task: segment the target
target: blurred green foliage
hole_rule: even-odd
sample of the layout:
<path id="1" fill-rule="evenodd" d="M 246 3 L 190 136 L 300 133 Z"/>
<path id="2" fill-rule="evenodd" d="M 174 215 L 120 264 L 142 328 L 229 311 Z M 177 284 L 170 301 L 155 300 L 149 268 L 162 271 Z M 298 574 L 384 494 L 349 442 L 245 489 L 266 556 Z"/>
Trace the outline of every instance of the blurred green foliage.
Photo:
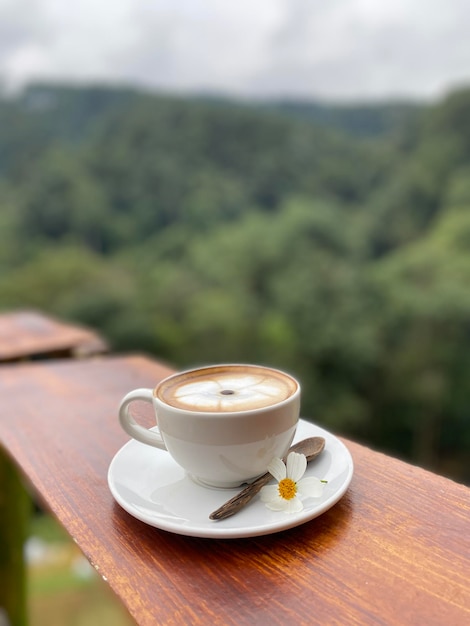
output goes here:
<path id="1" fill-rule="evenodd" d="M 299 377 L 304 388 L 302 414 L 339 432 L 463 481 L 470 481 L 468 458 L 470 447 L 470 91 L 457 91 L 435 105 L 339 107 L 289 103 L 249 104 L 199 98 L 179 98 L 120 89 L 35 86 L 17 96 L 0 102 L 0 308 L 34 307 L 91 325 L 106 335 L 115 350 L 143 350 L 183 367 L 210 362 L 244 361 L 264 363 L 287 369 Z"/>

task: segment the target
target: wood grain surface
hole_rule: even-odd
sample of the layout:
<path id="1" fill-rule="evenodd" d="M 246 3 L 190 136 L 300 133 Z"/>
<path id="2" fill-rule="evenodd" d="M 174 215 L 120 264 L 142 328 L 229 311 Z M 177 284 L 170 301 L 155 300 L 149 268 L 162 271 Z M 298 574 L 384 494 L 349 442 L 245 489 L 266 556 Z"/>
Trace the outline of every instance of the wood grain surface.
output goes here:
<path id="1" fill-rule="evenodd" d="M 0 362 L 13 361 L 31 357 L 42 358 L 49 356 L 88 356 L 107 351 L 106 342 L 95 332 L 83 327 L 63 322 L 35 311 L 17 311 L 13 312 L 0 314 Z"/>
<path id="2" fill-rule="evenodd" d="M 117 423 L 117 407 L 124 393 L 136 387 L 152 387 L 172 370 L 141 356 L 95 358 L 90 361 L 64 361 L 2 366 L 0 373 L 0 443 L 9 452 L 44 502 L 63 525 L 141 626 L 193 624 L 273 625 L 277 624 L 368 625 L 470 625 L 470 489 L 345 440 L 356 465 L 351 487 L 341 501 L 322 516 L 292 530 L 253 539 L 221 540 L 191 538 L 160 531 L 134 519 L 115 503 L 107 487 L 107 471 L 111 459 L 128 438 Z"/>

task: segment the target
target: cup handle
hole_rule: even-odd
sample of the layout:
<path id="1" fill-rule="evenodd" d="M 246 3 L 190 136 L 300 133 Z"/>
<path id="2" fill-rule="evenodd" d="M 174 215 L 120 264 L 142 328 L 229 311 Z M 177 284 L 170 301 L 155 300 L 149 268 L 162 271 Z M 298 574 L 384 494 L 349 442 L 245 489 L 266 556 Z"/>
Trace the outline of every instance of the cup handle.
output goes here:
<path id="1" fill-rule="evenodd" d="M 142 389 L 136 389 L 128 393 L 121 401 L 119 408 L 119 420 L 122 427 L 130 436 L 140 442 L 162 449 L 166 450 L 165 444 L 159 431 L 151 431 L 137 423 L 129 412 L 129 405 L 134 401 L 138 400 L 147 402 L 153 405 L 153 393 L 151 389 L 140 388 Z"/>

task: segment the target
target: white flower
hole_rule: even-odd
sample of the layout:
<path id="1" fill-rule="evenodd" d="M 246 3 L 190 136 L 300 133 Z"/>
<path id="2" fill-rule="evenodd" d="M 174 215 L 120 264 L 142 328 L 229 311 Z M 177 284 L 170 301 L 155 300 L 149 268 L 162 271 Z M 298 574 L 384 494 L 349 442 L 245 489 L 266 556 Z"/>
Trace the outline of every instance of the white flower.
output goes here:
<path id="1" fill-rule="evenodd" d="M 276 511 L 284 511 L 288 513 L 297 513 L 303 510 L 302 497 L 319 497 L 322 495 L 325 482 L 315 477 L 310 477 L 302 478 L 306 470 L 307 462 L 305 455 L 292 452 L 288 455 L 286 465 L 280 458 L 273 458 L 267 469 L 278 482 L 278 485 L 268 485 L 262 488 L 260 493 L 261 499 L 269 509 Z"/>

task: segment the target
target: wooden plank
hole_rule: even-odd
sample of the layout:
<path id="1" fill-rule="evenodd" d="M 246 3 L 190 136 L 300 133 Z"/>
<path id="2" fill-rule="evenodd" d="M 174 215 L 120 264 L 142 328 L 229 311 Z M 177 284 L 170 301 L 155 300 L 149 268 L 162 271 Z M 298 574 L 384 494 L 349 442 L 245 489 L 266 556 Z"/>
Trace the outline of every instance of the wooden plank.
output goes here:
<path id="1" fill-rule="evenodd" d="M 106 343 L 96 332 L 75 324 L 66 323 L 36 311 L 16 311 L 0 314 L 0 362 L 16 361 L 27 358 L 41 358 L 59 356 L 88 356 L 108 351 Z"/>
<path id="2" fill-rule="evenodd" d="M 470 489 L 351 442 L 346 442 L 355 461 L 355 474 L 349 491 L 337 505 L 320 517 L 290 531 L 252 539 L 222 540 L 200 539 L 170 534 L 147 526 L 127 514 L 111 499 L 106 478 L 110 460 L 128 438 L 117 422 L 117 407 L 122 396 L 133 387 L 151 387 L 171 371 L 168 367 L 137 356 L 3 366 L 0 379 L 2 403 L 0 442 L 13 456 L 40 495 L 140 625 L 169 624 L 300 624 L 397 625 L 402 624 L 457 625 L 470 623 Z"/>

